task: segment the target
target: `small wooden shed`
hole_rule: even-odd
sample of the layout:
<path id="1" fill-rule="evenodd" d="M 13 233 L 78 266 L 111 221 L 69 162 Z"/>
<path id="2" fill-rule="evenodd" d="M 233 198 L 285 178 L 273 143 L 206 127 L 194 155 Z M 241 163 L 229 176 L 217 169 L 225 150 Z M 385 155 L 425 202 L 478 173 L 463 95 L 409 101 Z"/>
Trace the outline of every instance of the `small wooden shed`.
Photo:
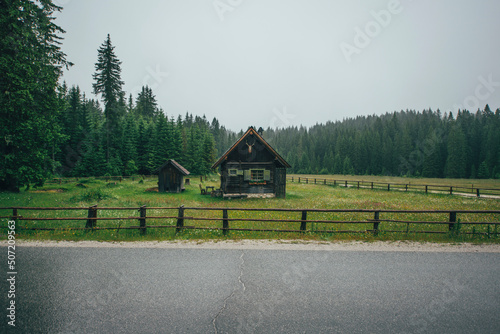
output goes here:
<path id="1" fill-rule="evenodd" d="M 237 196 L 241 195 L 256 196 L 263 194 L 270 196 L 280 197 L 284 198 L 286 195 L 286 168 L 291 167 L 264 139 L 261 134 L 251 127 L 236 142 L 223 154 L 211 168 L 214 169 L 220 167 L 221 183 L 221 189 L 225 196 Z"/>
<path id="2" fill-rule="evenodd" d="M 177 193 L 185 190 L 184 185 L 184 176 L 191 174 L 185 168 L 174 160 L 172 158 L 166 162 L 159 168 L 158 175 L 158 192 L 175 192 Z"/>

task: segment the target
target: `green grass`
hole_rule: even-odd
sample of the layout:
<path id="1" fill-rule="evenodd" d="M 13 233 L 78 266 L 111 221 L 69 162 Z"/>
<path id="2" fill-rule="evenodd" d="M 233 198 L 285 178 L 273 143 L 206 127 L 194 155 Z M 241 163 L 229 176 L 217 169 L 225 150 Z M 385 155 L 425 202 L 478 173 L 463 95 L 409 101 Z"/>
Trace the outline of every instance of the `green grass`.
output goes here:
<path id="1" fill-rule="evenodd" d="M 88 207 L 96 204 L 100 207 L 175 207 L 182 205 L 186 207 L 247 208 L 339 209 L 454 210 L 500 210 L 500 200 L 452 195 L 348 188 L 309 184 L 287 183 L 287 199 L 240 199 L 226 200 L 201 195 L 199 189 L 200 177 L 191 177 L 191 183 L 183 193 L 175 194 L 146 191 L 157 186 L 157 178 L 150 178 L 143 180 L 139 178 L 108 182 L 96 179 L 82 180 L 59 184 L 48 184 L 42 188 L 14 193 L 0 192 L 0 201 L 4 207 Z M 80 228 L 85 227 L 86 220 L 48 221 L 17 221 L 19 239 L 130 241 L 141 240 L 182 240 L 269 239 L 333 240 L 409 240 L 443 242 L 499 242 L 499 238 L 480 235 L 448 234 L 419 234 L 414 232 L 420 230 L 445 231 L 449 226 L 428 224 L 423 225 L 381 222 L 378 237 L 369 233 L 320 233 L 250 232 L 230 231 L 226 237 L 218 230 L 186 230 L 176 235 L 174 228 L 150 228 L 143 237 L 138 230 L 115 230 L 85 231 L 79 230 L 33 231 L 20 230 L 21 227 L 59 227 Z M 250 212 L 229 211 L 229 218 L 245 218 L 300 219 L 300 212 Z M 373 213 L 318 213 L 308 212 L 308 219 L 329 220 L 364 220 L 373 218 Z M 398 214 L 382 213 L 380 219 L 387 219 L 433 221 L 447 221 L 448 214 Z M 332 230 L 338 231 L 371 229 L 374 224 L 342 224 L 308 223 L 308 228 L 315 231 Z M 301 223 L 230 222 L 230 228 L 252 228 L 297 229 Z M 19 214 L 26 217 L 87 217 L 87 211 L 34 211 L 20 210 Z M 98 217 L 138 217 L 138 210 L 99 210 Z M 500 215 L 458 214 L 459 221 L 500 221 Z M 99 220 L 97 226 L 121 227 L 138 225 L 138 220 Z M 221 218 L 221 211 L 204 211 L 186 210 L 187 217 Z M 220 221 L 196 221 L 186 220 L 185 226 L 222 227 Z M 147 216 L 177 216 L 177 210 L 167 210 L 147 209 Z M 460 232 L 488 232 L 488 226 L 461 225 Z M 176 225 L 176 219 L 160 219 L 148 218 L 147 225 Z M 218 187 L 219 183 L 217 176 L 212 176 L 201 184 Z M 426 179 L 425 182 L 453 184 L 452 180 Z M 476 180 L 494 187 L 500 187 L 495 180 Z M 395 182 L 393 178 L 379 178 L 372 181 Z M 11 210 L 0 210 L 0 216 L 8 216 L 12 214 Z M 2 218 L 0 226 L 7 226 L 7 218 Z M 1 229 L 1 238 L 6 237 L 6 230 Z M 402 233 L 387 233 L 388 230 L 396 230 Z M 338 179 L 346 179 L 346 176 L 334 176 Z M 495 226 L 490 226 L 490 232 L 495 232 Z M 85 184 L 84 188 L 76 184 Z M 326 176 L 315 176 L 319 179 Z"/>

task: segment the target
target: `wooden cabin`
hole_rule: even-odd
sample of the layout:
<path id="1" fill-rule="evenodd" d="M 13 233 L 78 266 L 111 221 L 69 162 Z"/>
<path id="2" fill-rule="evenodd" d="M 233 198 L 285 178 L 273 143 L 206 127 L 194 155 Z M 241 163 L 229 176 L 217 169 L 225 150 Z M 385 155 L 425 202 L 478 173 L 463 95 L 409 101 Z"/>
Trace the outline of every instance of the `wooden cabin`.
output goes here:
<path id="1" fill-rule="evenodd" d="M 186 169 L 174 160 L 172 158 L 166 162 L 159 168 L 158 175 L 158 192 L 175 192 L 177 193 L 185 190 L 184 185 L 184 176 L 191 174 Z"/>
<path id="2" fill-rule="evenodd" d="M 252 126 L 236 142 L 213 164 L 212 169 L 220 168 L 221 182 L 221 189 L 225 197 L 257 197 L 265 194 L 271 197 L 279 197 L 284 198 L 286 195 L 286 168 L 291 167 L 263 138 Z"/>

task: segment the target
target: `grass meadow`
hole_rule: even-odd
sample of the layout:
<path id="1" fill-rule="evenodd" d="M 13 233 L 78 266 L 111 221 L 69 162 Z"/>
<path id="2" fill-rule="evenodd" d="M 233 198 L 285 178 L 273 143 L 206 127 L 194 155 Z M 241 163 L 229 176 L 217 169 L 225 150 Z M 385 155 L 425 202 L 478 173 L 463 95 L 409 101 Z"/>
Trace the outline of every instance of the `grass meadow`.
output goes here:
<path id="1" fill-rule="evenodd" d="M 119 182 L 90 178 L 46 185 L 36 189 L 24 190 L 19 193 L 0 192 L 1 207 L 72 207 L 85 208 L 97 204 L 99 208 L 133 207 L 137 209 L 119 210 L 98 210 L 98 217 L 139 217 L 138 207 L 145 205 L 150 208 L 165 207 L 174 209 L 147 209 L 147 217 L 177 216 L 177 207 L 242 208 L 340 209 L 439 210 L 500 210 L 500 199 L 457 195 L 348 188 L 340 186 L 321 185 L 287 182 L 287 199 L 270 198 L 262 199 L 225 199 L 201 195 L 199 185 L 219 187 L 218 175 L 213 175 L 200 182 L 200 177 L 191 177 L 185 191 L 179 194 L 152 192 L 157 185 L 157 179 L 153 177 L 146 178 L 136 177 Z M 16 224 L 17 239 L 28 239 L 121 241 L 160 240 L 195 240 L 282 239 L 330 241 L 335 240 L 411 240 L 416 241 L 498 243 L 500 239 L 496 235 L 466 234 L 462 232 L 486 233 L 497 232 L 497 225 L 460 225 L 460 233 L 432 234 L 422 234 L 415 231 L 448 231 L 448 224 L 410 224 L 395 222 L 381 222 L 377 237 L 371 233 L 345 232 L 372 229 L 374 224 L 342 224 L 308 223 L 308 231 L 304 233 L 284 232 L 229 231 L 225 236 L 221 230 L 185 230 L 177 234 L 174 228 L 148 228 L 146 235 L 141 235 L 140 231 L 120 228 L 139 225 L 137 220 L 120 219 L 116 220 L 98 220 L 97 227 L 112 227 L 117 229 L 89 231 L 74 229 L 85 227 L 86 220 L 41 221 L 18 220 Z M 500 188 L 500 180 L 412 179 L 411 183 L 478 186 L 486 188 Z M 200 218 L 221 218 L 221 211 L 204 211 L 186 209 L 185 217 L 197 217 L 201 220 L 185 220 L 185 226 L 209 227 L 222 227 L 222 221 L 204 220 Z M 397 220 L 448 221 L 448 213 L 423 213 L 381 213 L 380 219 Z M 301 219 L 301 212 L 243 212 L 230 210 L 228 218 Z M 309 212 L 307 219 L 351 221 L 373 219 L 373 213 L 339 213 Z M 300 222 L 254 222 L 230 221 L 229 228 L 299 229 Z M 87 217 L 87 210 L 31 211 L 21 209 L 17 214 L 26 217 L 59 217 L 64 218 Z M 408 182 L 408 179 L 384 177 L 328 176 L 301 176 L 316 178 L 364 180 L 378 182 Z M 471 221 L 489 221 L 500 222 L 500 214 L 460 214 L 456 216 L 460 223 Z M 161 219 L 147 218 L 147 226 L 175 226 L 176 218 Z M 12 215 L 12 210 L 3 208 L 0 212 L 2 228 L 7 226 L 8 216 Z M 67 229 L 54 231 L 22 230 L 26 228 L 54 227 Z M 2 238 L 6 237 L 6 228 L 0 231 Z M 386 231 L 401 231 L 396 233 Z"/>

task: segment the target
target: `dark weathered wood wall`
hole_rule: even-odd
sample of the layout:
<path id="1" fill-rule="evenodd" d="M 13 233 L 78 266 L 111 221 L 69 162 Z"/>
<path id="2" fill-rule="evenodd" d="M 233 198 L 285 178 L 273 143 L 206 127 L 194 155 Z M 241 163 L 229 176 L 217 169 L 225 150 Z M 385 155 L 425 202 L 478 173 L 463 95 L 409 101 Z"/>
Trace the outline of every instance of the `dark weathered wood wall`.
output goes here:
<path id="1" fill-rule="evenodd" d="M 176 169 L 171 166 L 169 166 L 159 171 L 158 192 L 181 192 L 183 188 L 183 177 Z M 172 181 L 170 175 L 171 173 L 175 174 Z"/>
<path id="2" fill-rule="evenodd" d="M 284 197 L 286 190 L 286 170 L 271 152 L 258 140 L 252 134 L 240 143 L 233 151 L 228 154 L 226 161 L 221 164 L 221 187 L 225 194 L 256 194 L 260 193 L 265 194 L 273 193 L 280 197 Z M 230 169 L 236 169 L 240 171 L 247 171 L 251 169 L 263 169 L 267 171 L 266 174 L 265 184 L 258 184 L 263 182 L 253 182 L 246 180 L 244 174 L 236 175 L 229 175 Z"/>

